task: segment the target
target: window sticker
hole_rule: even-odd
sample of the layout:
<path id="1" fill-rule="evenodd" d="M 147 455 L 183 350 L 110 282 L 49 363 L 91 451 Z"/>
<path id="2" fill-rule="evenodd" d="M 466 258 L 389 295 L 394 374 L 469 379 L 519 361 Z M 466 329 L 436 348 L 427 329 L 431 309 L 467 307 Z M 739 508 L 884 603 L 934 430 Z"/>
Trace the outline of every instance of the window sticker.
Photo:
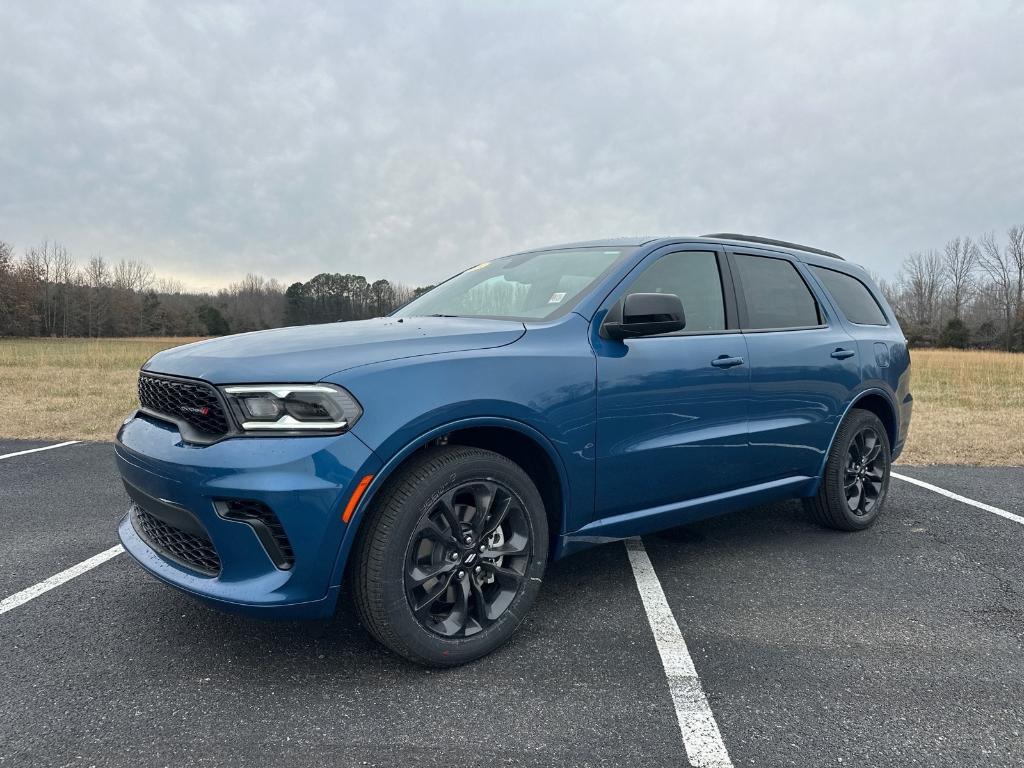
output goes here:
<path id="1" fill-rule="evenodd" d="M 554 292 L 549 300 L 548 304 L 557 304 L 562 302 L 566 296 L 566 292 Z"/>

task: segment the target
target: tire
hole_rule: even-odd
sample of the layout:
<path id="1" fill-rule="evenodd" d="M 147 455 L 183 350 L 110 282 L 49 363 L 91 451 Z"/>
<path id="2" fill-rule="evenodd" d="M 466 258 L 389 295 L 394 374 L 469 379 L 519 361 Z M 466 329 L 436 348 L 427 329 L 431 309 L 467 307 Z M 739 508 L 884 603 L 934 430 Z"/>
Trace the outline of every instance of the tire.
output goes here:
<path id="1" fill-rule="evenodd" d="M 399 655 L 424 666 L 447 667 L 468 663 L 497 649 L 510 638 L 537 597 L 546 563 L 549 543 L 546 513 L 539 492 L 524 470 L 506 457 L 477 447 L 437 446 L 424 450 L 396 472 L 372 504 L 357 543 L 351 574 L 354 601 L 361 621 L 375 639 Z"/>
<path id="2" fill-rule="evenodd" d="M 852 409 L 841 425 L 829 453 L 823 477 L 816 496 L 804 500 L 805 507 L 815 520 L 826 527 L 846 531 L 864 530 L 874 524 L 882 513 L 889 485 L 891 457 L 889 441 L 884 425 L 875 414 L 865 410 Z M 868 461 L 866 466 L 861 463 L 866 457 Z"/>

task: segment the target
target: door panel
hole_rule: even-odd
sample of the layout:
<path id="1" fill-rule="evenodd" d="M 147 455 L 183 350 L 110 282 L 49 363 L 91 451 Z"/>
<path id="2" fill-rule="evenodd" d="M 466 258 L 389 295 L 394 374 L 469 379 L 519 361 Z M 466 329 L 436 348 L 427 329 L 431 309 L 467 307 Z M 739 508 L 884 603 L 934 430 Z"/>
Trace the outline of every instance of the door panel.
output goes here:
<path id="1" fill-rule="evenodd" d="M 838 322 L 795 261 L 775 253 L 733 253 L 729 256 L 736 282 L 740 316 L 750 359 L 749 433 L 752 483 L 797 476 L 817 477 L 833 435 L 852 392 L 861 378 L 856 342 Z"/>
<path id="2" fill-rule="evenodd" d="M 831 440 L 852 390 L 860 380 L 858 354 L 843 356 L 857 349 L 856 342 L 840 327 L 745 334 L 751 370 L 749 417 L 749 430 L 752 483 L 799 475 L 812 477 L 818 474 Z M 831 355 L 838 350 L 844 350 L 837 358 Z"/>
<path id="3" fill-rule="evenodd" d="M 654 337 L 601 344 L 598 355 L 597 482 L 597 517 L 606 517 L 699 497 L 747 484 L 743 471 L 747 456 L 746 400 L 749 384 L 749 369 L 745 363 L 724 368 L 713 366 L 715 359 L 731 357 L 747 360 L 746 342 L 741 334 Z"/>

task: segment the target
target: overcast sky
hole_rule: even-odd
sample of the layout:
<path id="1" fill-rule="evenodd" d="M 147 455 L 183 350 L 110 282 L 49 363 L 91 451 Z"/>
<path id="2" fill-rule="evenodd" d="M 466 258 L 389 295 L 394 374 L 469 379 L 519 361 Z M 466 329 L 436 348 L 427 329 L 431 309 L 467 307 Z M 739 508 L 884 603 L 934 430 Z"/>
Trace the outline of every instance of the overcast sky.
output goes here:
<path id="1" fill-rule="evenodd" d="M 218 287 L 252 270 L 290 282 L 324 271 L 352 272 L 422 285 L 495 255 L 556 242 L 635 234 L 755 233 L 831 248 L 888 276 L 909 251 L 939 247 L 950 237 L 1024 224 L 1024 4 L 993 0 L 934 2 L 510 2 L 336 3 L 13 2 L 0 11 L 0 237 L 20 249 L 47 238 L 64 242 L 76 257 L 139 258 L 193 286 Z"/>

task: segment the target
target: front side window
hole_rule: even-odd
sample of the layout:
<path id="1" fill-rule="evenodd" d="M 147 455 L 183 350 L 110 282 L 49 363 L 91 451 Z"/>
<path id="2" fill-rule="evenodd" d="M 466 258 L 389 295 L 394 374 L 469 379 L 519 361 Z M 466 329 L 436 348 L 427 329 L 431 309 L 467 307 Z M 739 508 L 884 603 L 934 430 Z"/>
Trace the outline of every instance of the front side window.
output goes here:
<path id="1" fill-rule="evenodd" d="M 520 254 L 501 258 L 470 268 L 417 298 L 393 314 L 399 317 L 424 316 L 453 316 L 540 320 L 548 319 L 568 311 L 596 281 L 631 250 L 614 248 L 578 248 Z"/>
<path id="2" fill-rule="evenodd" d="M 821 315 L 816 301 L 794 265 L 785 259 L 736 254 L 733 258 L 739 276 L 746 305 L 747 319 L 745 329 L 786 329 L 815 327 L 821 325 Z"/>
<path id="3" fill-rule="evenodd" d="M 681 299 L 685 317 L 684 332 L 703 332 L 724 330 L 726 326 L 722 282 L 715 252 L 675 252 L 661 257 L 638 276 L 630 286 L 627 293 L 656 293 L 675 294 Z"/>
<path id="4" fill-rule="evenodd" d="M 825 267 L 811 266 L 812 270 L 820 280 L 848 320 L 852 323 L 883 326 L 887 324 L 887 320 L 878 303 L 864 284 L 855 277 Z"/>

